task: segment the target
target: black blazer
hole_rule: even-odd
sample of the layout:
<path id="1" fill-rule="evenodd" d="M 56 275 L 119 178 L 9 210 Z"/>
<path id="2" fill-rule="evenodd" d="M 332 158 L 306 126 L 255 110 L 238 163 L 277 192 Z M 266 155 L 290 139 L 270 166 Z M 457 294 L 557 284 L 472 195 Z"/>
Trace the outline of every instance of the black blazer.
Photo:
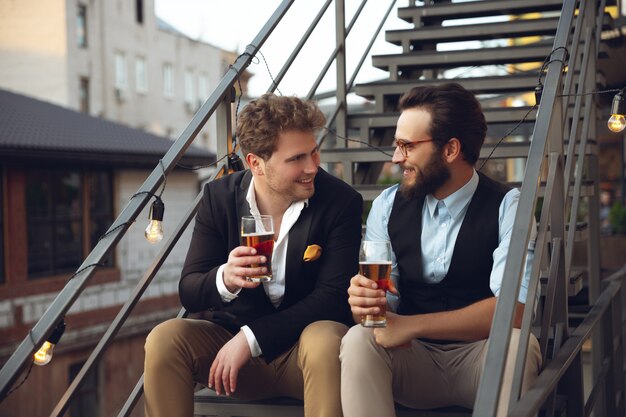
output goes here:
<path id="1" fill-rule="evenodd" d="M 201 312 L 200 316 L 219 324 L 235 334 L 242 325 L 248 325 L 255 335 L 266 361 L 271 361 L 294 345 L 307 324 L 320 320 L 332 320 L 348 324 L 352 322 L 347 296 L 350 278 L 358 272 L 358 254 L 361 235 L 362 197 L 348 185 L 320 169 L 315 178 L 315 193 L 290 231 L 285 271 L 285 291 L 282 303 L 276 309 L 271 303 L 262 285 L 254 289 L 242 289 L 237 298 L 229 303 L 222 302 L 215 283 L 217 269 L 227 261 L 229 252 L 240 244 L 239 228 L 240 218 L 250 213 L 246 195 L 252 176 L 249 171 L 238 172 L 207 184 L 197 214 L 192 238 L 179 285 L 179 293 L 182 304 L 190 312 Z M 308 245 L 322 246 L 322 256 L 315 261 L 303 262 L 303 255 Z"/>

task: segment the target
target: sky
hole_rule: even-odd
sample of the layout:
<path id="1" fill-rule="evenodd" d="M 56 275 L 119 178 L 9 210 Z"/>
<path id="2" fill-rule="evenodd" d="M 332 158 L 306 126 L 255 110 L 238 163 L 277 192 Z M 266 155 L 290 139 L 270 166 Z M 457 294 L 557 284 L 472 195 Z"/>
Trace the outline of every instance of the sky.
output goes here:
<path id="1" fill-rule="evenodd" d="M 224 49 L 243 52 L 247 44 L 252 41 L 282 1 L 276 0 L 155 0 L 155 9 L 157 16 L 192 38 L 209 43 Z M 279 86 L 280 94 L 306 96 L 335 46 L 334 5 L 333 1 L 320 23 L 321 27 L 313 33 L 301 53 Z M 276 75 L 324 3 L 324 0 L 296 0 L 272 35 L 260 49 L 272 74 Z M 374 0 L 367 3 L 348 37 L 347 44 L 347 80 L 351 78 L 356 66 L 392 0 Z M 400 47 L 384 42 L 384 30 L 408 28 L 411 26 L 397 17 L 397 12 L 393 10 L 375 42 L 370 54 L 400 53 Z M 249 94 L 253 96 L 265 93 L 272 82 L 261 57 L 258 62 L 251 64 L 247 69 L 254 74 L 249 83 Z M 357 78 L 357 83 L 387 78 L 388 74 L 371 66 L 371 59 L 367 57 Z M 335 89 L 335 68 L 333 64 L 317 92 L 324 92 Z M 345 0 L 346 26 L 361 3 L 361 0 Z M 406 6 L 409 0 L 398 0 L 395 7 Z"/>

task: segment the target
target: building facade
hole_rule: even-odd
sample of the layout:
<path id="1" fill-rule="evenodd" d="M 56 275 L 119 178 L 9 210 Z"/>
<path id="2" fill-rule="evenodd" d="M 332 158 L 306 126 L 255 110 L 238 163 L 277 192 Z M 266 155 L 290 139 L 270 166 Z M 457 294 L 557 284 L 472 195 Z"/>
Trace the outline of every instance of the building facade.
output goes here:
<path id="1" fill-rule="evenodd" d="M 156 17 L 154 10 L 154 0 L 51 0 L 43 2 L 36 0 L 0 0 L 0 87 L 162 136 L 177 137 L 212 91 L 237 55 L 209 44 L 191 39 Z M 194 143 L 210 150 L 216 150 L 215 120 L 210 119 Z M 249 74 L 245 73 L 241 85 L 245 86 Z"/>
<path id="2" fill-rule="evenodd" d="M 4 364 L 78 269 L 86 257 L 140 188 L 172 143 L 168 138 L 161 137 L 0 89 L 0 367 Z M 128 300 L 168 238 L 188 211 L 200 188 L 197 171 L 177 168 L 168 173 L 161 197 L 165 205 L 164 241 L 153 245 L 144 239 L 144 230 L 148 224 L 149 202 L 112 252 L 96 270 L 79 297 L 65 315 L 66 331 L 54 351 L 53 361 L 43 367 L 27 365 L 14 387 L 19 387 L 8 397 L 0 401 L 0 417 L 48 416 L 125 302 Z M 192 231 L 188 227 L 134 309 L 132 314 L 93 372 L 81 387 L 69 413 L 72 417 L 89 416 L 103 417 L 116 415 L 143 371 L 143 345 L 147 334 L 156 324 L 175 316 L 180 309 L 178 297 L 178 282 Z M 187 151 L 180 163 L 186 166 L 203 166 L 215 161 L 215 155 L 193 145 Z M 135 416 L 143 415 L 139 406 Z"/>

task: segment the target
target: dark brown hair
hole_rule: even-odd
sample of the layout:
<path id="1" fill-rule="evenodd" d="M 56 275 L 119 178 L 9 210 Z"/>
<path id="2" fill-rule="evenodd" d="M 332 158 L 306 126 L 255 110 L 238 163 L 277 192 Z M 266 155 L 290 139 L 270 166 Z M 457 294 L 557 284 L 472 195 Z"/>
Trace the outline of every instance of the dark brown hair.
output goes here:
<path id="1" fill-rule="evenodd" d="M 243 154 L 252 153 L 259 156 L 265 160 L 269 159 L 276 148 L 278 137 L 283 132 L 292 130 L 301 131 L 316 131 L 325 125 L 325 116 L 313 101 L 305 100 L 296 97 L 280 96 L 268 93 L 248 103 L 239 115 L 236 128 L 238 140 L 241 146 Z"/>
<path id="2" fill-rule="evenodd" d="M 432 120 L 429 133 L 437 147 L 441 149 L 451 138 L 456 138 L 460 141 L 462 154 L 467 162 L 474 165 L 479 157 L 480 151 L 486 135 L 487 127 L 484 115 L 480 104 L 473 94 L 457 83 L 449 83 L 437 86 L 415 87 L 404 94 L 399 101 L 399 111 L 414 108 L 422 108 L 430 113 Z"/>

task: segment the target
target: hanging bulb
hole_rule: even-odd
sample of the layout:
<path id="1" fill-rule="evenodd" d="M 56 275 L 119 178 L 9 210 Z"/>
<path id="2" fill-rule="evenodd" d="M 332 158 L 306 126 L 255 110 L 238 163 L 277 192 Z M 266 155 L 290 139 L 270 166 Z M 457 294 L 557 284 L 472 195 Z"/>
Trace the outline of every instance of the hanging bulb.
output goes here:
<path id="1" fill-rule="evenodd" d="M 624 130 L 626 126 L 626 120 L 624 116 L 625 111 L 624 107 L 624 89 L 615 95 L 612 103 L 611 110 L 611 116 L 608 121 L 608 128 L 613 132 L 618 133 Z"/>
<path id="2" fill-rule="evenodd" d="M 51 361 L 53 354 L 53 349 L 55 345 L 49 342 L 50 341 L 45 341 L 41 348 L 34 354 L 34 364 L 39 366 L 43 366 L 47 364 Z"/>
<path id="3" fill-rule="evenodd" d="M 618 114 L 612 114 L 608 121 L 608 127 L 612 132 L 617 133 L 623 131 L 626 126 L 626 119 L 624 115 Z"/>
<path id="4" fill-rule="evenodd" d="M 53 332 L 50 336 L 44 343 L 40 349 L 34 354 L 33 359 L 34 364 L 39 366 L 43 366 L 49 363 L 52 359 L 54 346 L 58 343 L 65 329 L 65 323 L 62 319 Z"/>
<path id="5" fill-rule="evenodd" d="M 164 215 L 164 204 L 161 199 L 162 198 L 157 197 L 153 203 L 150 210 L 149 219 L 150 220 L 149 224 L 145 230 L 145 236 L 149 243 L 153 244 L 161 241 L 164 237 L 162 226 L 162 222 Z"/>

